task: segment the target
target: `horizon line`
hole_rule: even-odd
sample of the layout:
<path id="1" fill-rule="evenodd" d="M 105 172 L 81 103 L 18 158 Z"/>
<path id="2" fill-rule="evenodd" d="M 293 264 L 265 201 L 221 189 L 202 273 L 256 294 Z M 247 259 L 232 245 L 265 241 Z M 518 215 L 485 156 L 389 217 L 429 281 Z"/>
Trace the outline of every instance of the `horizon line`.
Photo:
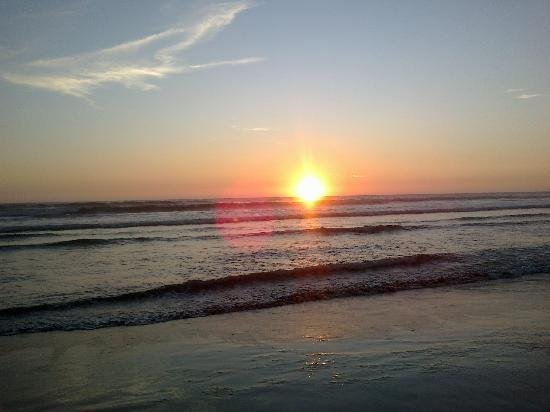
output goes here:
<path id="1" fill-rule="evenodd" d="M 50 200 L 10 201 L 6 201 L 0 200 L 0 206 L 18 205 L 25 204 L 60 204 L 96 203 L 111 202 L 115 203 L 134 202 L 169 201 L 196 200 L 203 200 L 240 199 L 295 199 L 297 196 L 196 196 L 190 195 L 186 197 L 131 198 L 123 198 L 119 199 L 109 198 L 100 198 L 93 200 Z M 550 194 L 550 188 L 546 189 L 538 190 L 492 191 L 438 192 L 404 192 L 382 193 L 358 194 L 336 195 L 328 195 L 323 197 L 323 199 L 352 197 L 383 196 L 387 197 L 394 196 L 432 196 L 437 195 L 441 196 L 464 195 L 473 195 L 520 194 Z"/>

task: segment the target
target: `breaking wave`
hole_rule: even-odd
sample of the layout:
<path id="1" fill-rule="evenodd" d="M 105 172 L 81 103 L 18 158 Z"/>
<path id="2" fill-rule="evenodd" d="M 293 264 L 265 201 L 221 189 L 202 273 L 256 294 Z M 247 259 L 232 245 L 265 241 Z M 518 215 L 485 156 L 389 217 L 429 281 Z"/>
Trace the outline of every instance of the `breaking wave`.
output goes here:
<path id="1" fill-rule="evenodd" d="M 336 298 L 387 293 L 405 290 L 463 284 L 541 273 L 550 273 L 550 249 L 546 246 L 539 247 L 486 250 L 471 255 L 437 254 L 421 254 L 351 263 L 326 264 L 285 270 L 276 270 L 202 280 L 192 280 L 177 284 L 165 285 L 144 290 L 72 300 L 0 309 L 0 335 L 9 335 L 59 330 L 80 330 L 119 326 L 142 325 L 180 319 L 191 318 Z"/>
<path id="2" fill-rule="evenodd" d="M 41 304 L 37 305 L 0 309 L 0 316 L 15 315 L 32 312 L 70 309 L 79 306 L 86 306 L 103 303 L 122 302 L 151 298 L 174 293 L 185 294 L 231 288 L 260 283 L 273 283 L 309 277 L 319 277 L 344 273 L 356 273 L 388 268 L 421 265 L 437 261 L 452 260 L 454 256 L 446 254 L 419 254 L 415 255 L 395 258 L 388 258 L 364 262 L 344 263 L 334 263 L 283 270 L 268 271 L 203 280 L 192 280 L 177 284 L 165 285 L 155 288 L 112 296 L 97 297 L 65 302 Z"/>

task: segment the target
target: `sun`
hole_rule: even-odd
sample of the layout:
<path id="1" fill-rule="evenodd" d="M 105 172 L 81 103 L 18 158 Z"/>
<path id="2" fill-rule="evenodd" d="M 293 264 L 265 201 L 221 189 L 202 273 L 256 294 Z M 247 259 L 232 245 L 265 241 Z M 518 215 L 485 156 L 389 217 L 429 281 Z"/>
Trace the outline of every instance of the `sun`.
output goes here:
<path id="1" fill-rule="evenodd" d="M 325 194 L 326 190 L 322 180 L 317 177 L 313 175 L 305 175 L 299 179 L 294 189 L 294 193 L 301 201 L 307 204 L 312 204 L 322 198 Z"/>

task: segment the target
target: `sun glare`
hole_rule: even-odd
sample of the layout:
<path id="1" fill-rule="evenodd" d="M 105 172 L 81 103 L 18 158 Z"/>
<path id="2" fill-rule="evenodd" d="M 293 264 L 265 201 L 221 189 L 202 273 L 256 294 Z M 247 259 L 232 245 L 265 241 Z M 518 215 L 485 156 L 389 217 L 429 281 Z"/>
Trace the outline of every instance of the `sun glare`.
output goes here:
<path id="1" fill-rule="evenodd" d="M 303 202 L 307 204 L 311 204 L 317 201 L 324 196 L 325 192 L 325 186 L 321 180 L 317 177 L 312 175 L 306 175 L 301 178 L 298 182 L 295 187 L 295 195 Z"/>

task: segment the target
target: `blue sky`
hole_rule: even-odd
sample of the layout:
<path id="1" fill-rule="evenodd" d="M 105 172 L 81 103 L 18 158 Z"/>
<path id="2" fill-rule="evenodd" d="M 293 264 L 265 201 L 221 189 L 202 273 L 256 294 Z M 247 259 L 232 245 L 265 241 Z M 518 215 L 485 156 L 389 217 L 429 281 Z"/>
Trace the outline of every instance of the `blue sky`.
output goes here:
<path id="1" fill-rule="evenodd" d="M 211 2 L 91 1 L 5 1 L 0 4 L 0 201 L 240 195 L 284 195 L 289 178 L 306 156 L 328 179 L 335 194 L 358 193 L 550 190 L 550 5 L 548 1 L 501 2 L 475 1 L 345 1 L 341 2 L 313 1 Z"/>

